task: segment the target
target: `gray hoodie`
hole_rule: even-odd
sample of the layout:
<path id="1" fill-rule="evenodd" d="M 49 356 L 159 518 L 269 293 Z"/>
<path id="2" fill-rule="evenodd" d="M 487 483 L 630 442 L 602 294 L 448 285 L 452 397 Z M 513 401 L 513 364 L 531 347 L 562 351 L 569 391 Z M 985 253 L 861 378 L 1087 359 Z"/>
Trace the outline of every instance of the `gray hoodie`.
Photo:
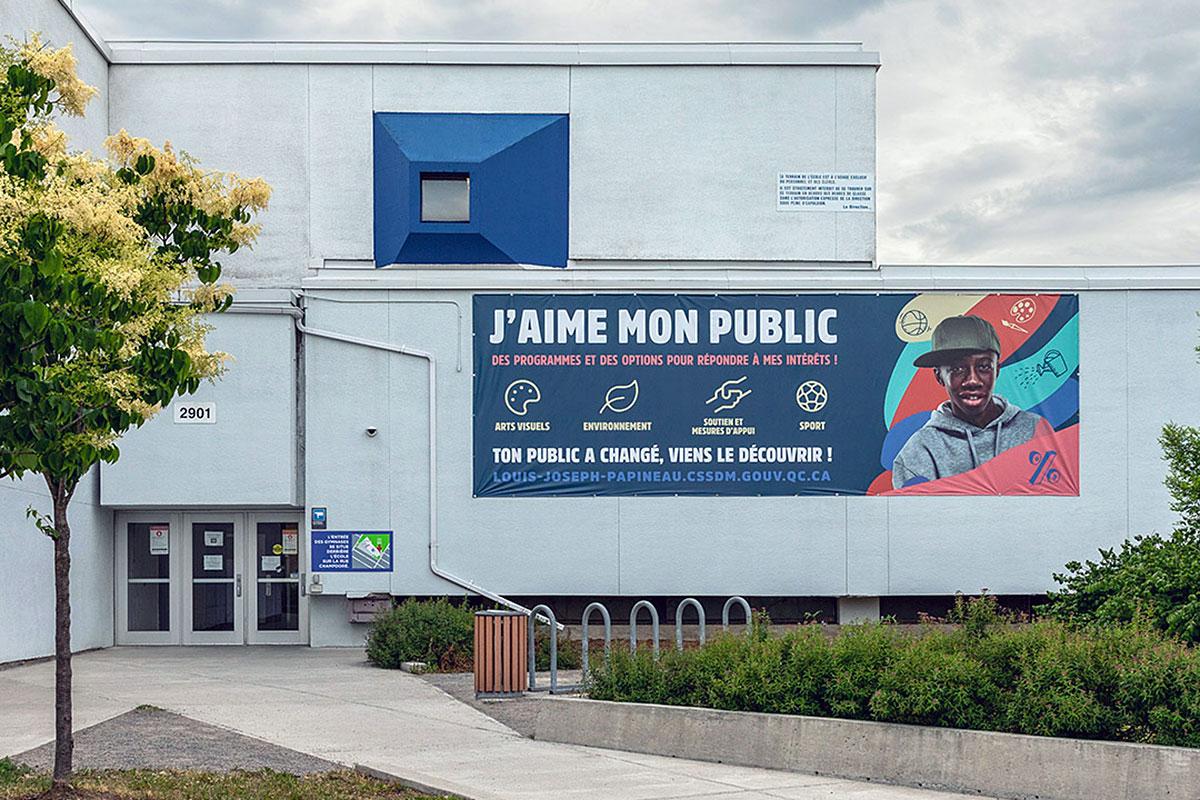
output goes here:
<path id="1" fill-rule="evenodd" d="M 901 488 L 916 478 L 931 480 L 953 476 L 978 467 L 1008 449 L 1029 441 L 1036 433 L 1041 417 L 1021 409 L 998 396 L 993 396 L 993 401 L 1002 407 L 1002 413 L 986 426 L 981 428 L 954 416 L 948 401 L 932 412 L 928 421 L 905 444 L 894 461 L 892 478 L 894 488 Z"/>

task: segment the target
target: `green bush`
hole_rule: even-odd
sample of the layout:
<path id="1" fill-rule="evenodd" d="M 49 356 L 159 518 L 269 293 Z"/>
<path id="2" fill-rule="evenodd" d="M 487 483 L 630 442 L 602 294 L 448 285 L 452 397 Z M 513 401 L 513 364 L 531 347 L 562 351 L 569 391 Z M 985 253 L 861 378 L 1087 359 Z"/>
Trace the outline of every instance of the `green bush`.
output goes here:
<path id="1" fill-rule="evenodd" d="M 1021 636 L 1027 646 L 1016 666 L 1017 671 L 1005 711 L 1005 724 L 1010 729 L 1037 735 L 1095 738 L 1113 738 L 1119 727 L 1120 711 L 1112 703 L 1112 690 L 1115 678 L 1113 654 L 1105 649 L 1102 637 L 1111 633 L 1103 632 L 1087 635 L 1074 632 L 1060 625 L 1039 624 Z"/>
<path id="2" fill-rule="evenodd" d="M 383 615 L 372 625 L 367 640 L 367 657 L 370 662 L 380 667 L 397 668 L 405 661 L 421 661 L 441 671 L 469 671 L 473 668 L 474 612 L 467 604 L 456 605 L 444 598 L 430 601 L 419 601 L 410 597 Z M 558 635 L 558 668 L 564 670 L 578 669 L 581 665 L 581 645 L 567 630 Z M 538 625 L 535 651 L 536 663 L 539 670 L 549 670 L 549 634 L 546 626 Z"/>
<path id="3" fill-rule="evenodd" d="M 881 676 L 896 657 L 900 643 L 893 630 L 883 625 L 862 624 L 844 627 L 843 633 L 830 644 L 834 667 L 824 702 L 833 716 L 857 719 L 871 719 L 870 700 L 878 689 Z"/>
<path id="4" fill-rule="evenodd" d="M 879 688 L 869 697 L 870 718 L 895 722 L 948 727 L 986 729 L 995 728 L 996 708 L 999 692 L 986 673 L 967 653 L 957 650 L 948 637 L 932 636 L 916 640 L 902 650 L 879 677 Z"/>
<path id="5" fill-rule="evenodd" d="M 581 643 L 573 638 L 568 630 L 558 631 L 557 642 L 557 665 L 560 670 L 572 670 L 581 668 Z M 545 626 L 539 624 L 536 631 L 537 635 L 535 650 L 536 668 L 540 671 L 548 671 L 550 667 L 550 640 L 549 629 Z"/>
<path id="6" fill-rule="evenodd" d="M 847 625 L 837 637 L 826 636 L 820 626 L 805 626 L 774 639 L 756 631 L 742 636 L 722 635 L 697 650 L 664 652 L 657 660 L 645 649 L 633 655 L 618 647 L 609 660 L 595 659 L 588 689 L 595 699 L 851 718 L 929 725 L 1200 747 L 1200 652 L 1145 624 L 1080 629 L 1052 620 L 1016 626 L 991 598 L 960 601 L 952 616 L 962 623 L 955 631 L 931 627 L 913 636 L 882 624 Z"/>
<path id="7" fill-rule="evenodd" d="M 1041 611 L 1072 624 L 1128 623 L 1140 618 L 1185 641 L 1200 642 L 1200 428 L 1167 424 L 1160 439 L 1169 468 L 1165 482 L 1172 497 L 1171 508 L 1181 515 L 1173 534 L 1137 536 L 1122 543 L 1119 548 L 1101 549 L 1099 561 L 1073 561 L 1065 565 L 1065 572 L 1053 576 L 1063 589 L 1050 595 L 1050 602 Z"/>
<path id="8" fill-rule="evenodd" d="M 1099 561 L 1071 562 L 1065 565 L 1066 572 L 1053 576 L 1063 587 L 1063 591 L 1051 594 L 1049 604 L 1042 610 L 1054 617 L 1077 624 L 1127 623 L 1142 618 L 1164 631 L 1190 642 L 1200 642 L 1200 530 L 1180 528 L 1167 537 L 1157 535 L 1137 536 L 1122 543 L 1119 549 L 1101 549 Z"/>
<path id="9" fill-rule="evenodd" d="M 368 635 L 366 648 L 368 660 L 377 666 L 396 669 L 404 661 L 421 661 L 442 670 L 470 669 L 473 646 L 473 611 L 466 605 L 454 605 L 444 598 L 432 601 L 418 601 L 411 597 L 384 614 L 372 625 Z"/>

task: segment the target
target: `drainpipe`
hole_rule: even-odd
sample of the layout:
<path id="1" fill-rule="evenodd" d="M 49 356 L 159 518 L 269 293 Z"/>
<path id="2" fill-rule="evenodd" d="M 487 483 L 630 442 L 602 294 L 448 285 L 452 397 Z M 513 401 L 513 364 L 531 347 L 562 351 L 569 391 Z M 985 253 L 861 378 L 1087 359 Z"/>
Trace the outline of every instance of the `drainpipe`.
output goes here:
<path id="1" fill-rule="evenodd" d="M 358 337 L 336 332 L 306 327 L 301 320 L 297 318 L 296 327 L 302 334 L 424 359 L 428 366 L 429 396 L 428 416 L 429 420 L 429 478 L 430 484 L 429 507 L 429 566 L 433 574 L 474 594 L 480 595 L 506 607 L 529 616 L 530 609 L 445 570 L 438 565 L 438 537 L 436 447 L 436 361 L 432 353 L 408 347 Z"/>

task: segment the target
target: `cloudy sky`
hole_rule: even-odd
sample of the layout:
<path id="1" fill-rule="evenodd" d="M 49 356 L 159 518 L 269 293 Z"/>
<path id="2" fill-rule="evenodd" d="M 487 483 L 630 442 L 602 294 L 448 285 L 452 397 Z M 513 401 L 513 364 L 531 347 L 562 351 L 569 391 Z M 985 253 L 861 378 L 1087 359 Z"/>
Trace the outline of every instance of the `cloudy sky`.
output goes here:
<path id="1" fill-rule="evenodd" d="M 879 260 L 885 263 L 1200 263 L 1200 20 L 1196 0 L 961 0 L 258 0 L 75 0 L 75 5 L 106 38 L 225 38 L 461 40 L 860 41 L 881 53 L 883 67 L 878 76 L 878 186 Z"/>

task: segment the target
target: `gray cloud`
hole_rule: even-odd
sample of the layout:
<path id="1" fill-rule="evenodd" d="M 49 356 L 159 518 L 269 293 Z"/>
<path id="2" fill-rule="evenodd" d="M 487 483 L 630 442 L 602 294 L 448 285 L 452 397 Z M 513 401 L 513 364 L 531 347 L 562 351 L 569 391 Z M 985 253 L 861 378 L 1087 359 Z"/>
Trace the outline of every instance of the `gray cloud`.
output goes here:
<path id="1" fill-rule="evenodd" d="M 1165 3 L 1152 8 L 1127 4 L 1049 4 L 1011 0 L 966 16 L 956 35 L 944 28 L 947 17 L 936 14 L 915 23 L 936 46 L 931 57 L 887 46 L 906 37 L 879 27 L 886 70 L 881 74 L 880 149 L 881 194 L 880 239 L 880 258 L 899 251 L 903 260 L 1078 262 L 1194 261 L 1200 222 L 1186 212 L 1200 204 L 1200 113 L 1194 100 L 1200 77 L 1200 30 L 1192 3 Z M 901 93 L 921 100 L 898 108 L 884 98 L 890 52 L 908 60 Z M 882 175 L 904 164 L 890 184 Z M 918 117 L 933 118 L 937 125 L 922 124 Z"/>
<path id="2" fill-rule="evenodd" d="M 733 38 L 768 39 L 813 38 L 827 25 L 852 19 L 865 10 L 882 5 L 883 0 L 817 0 L 800 3 L 784 0 L 748 3 L 741 0 L 637 0 L 621 3 L 592 0 L 553 2 L 510 0 L 458 0 L 449 3 L 424 0 L 362 2 L 355 0 L 320 4 L 290 0 L 164 0 L 76 0 L 77 6 L 111 38 L 186 38 L 231 39 L 247 38 L 460 39 L 513 40 L 548 38 L 571 40 L 622 39 L 675 39 L 724 33 Z"/>
<path id="3" fill-rule="evenodd" d="M 1193 0 L 1165 0 L 1149 5 L 1131 0 L 974 0 L 810 0 L 382 0 L 74 0 L 82 11 L 109 38 L 489 39 L 494 40 L 861 40 L 881 52 L 884 65 L 878 80 L 878 130 L 879 258 L 884 261 L 997 262 L 1193 260 L 1200 243 L 1200 76 L 1200 19 Z"/>
<path id="4" fill-rule="evenodd" d="M 798 39 L 814 39 L 819 37 L 822 31 L 831 26 L 851 22 L 865 12 L 882 7 L 886 0 L 807 0 L 800 2 L 793 0 L 718 0 L 709 4 L 709 12 L 715 15 L 738 20 L 742 27 L 758 33 L 761 38 Z"/>

